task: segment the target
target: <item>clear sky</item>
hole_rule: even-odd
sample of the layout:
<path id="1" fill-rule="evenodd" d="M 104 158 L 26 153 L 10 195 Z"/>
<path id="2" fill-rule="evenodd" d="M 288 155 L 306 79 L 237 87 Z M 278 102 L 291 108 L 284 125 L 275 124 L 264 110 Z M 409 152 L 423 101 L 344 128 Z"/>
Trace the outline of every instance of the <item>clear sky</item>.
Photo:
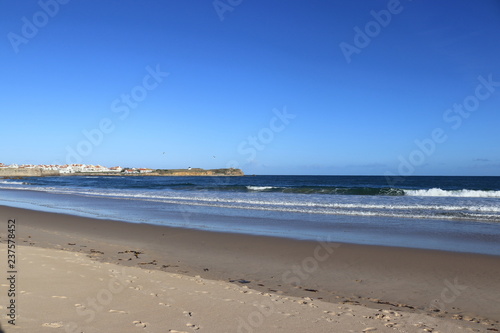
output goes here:
<path id="1" fill-rule="evenodd" d="M 0 136 L 0 162 L 45 164 L 75 162 L 94 164 L 162 168 L 200 167 L 204 168 L 241 167 L 247 174 L 500 175 L 500 2 L 496 0 L 467 1 L 445 0 L 358 1 L 238 0 L 197 1 L 169 0 L 24 0 L 0 2 L 1 115 Z"/>

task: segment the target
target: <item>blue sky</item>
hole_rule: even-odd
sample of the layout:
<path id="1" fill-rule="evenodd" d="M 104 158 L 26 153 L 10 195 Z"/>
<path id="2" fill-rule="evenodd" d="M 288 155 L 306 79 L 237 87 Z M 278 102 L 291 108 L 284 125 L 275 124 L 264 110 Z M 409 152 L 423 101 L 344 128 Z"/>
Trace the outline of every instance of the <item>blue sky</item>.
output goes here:
<path id="1" fill-rule="evenodd" d="M 75 162 L 95 164 L 163 168 L 201 167 L 205 168 L 240 167 L 248 174 L 482 175 L 500 175 L 500 42 L 500 4 L 497 0 L 469 1 L 392 0 L 388 1 L 277 1 L 219 0 L 215 1 L 125 0 L 105 1 L 85 0 L 0 1 L 1 113 L 0 162 L 41 164 Z"/>

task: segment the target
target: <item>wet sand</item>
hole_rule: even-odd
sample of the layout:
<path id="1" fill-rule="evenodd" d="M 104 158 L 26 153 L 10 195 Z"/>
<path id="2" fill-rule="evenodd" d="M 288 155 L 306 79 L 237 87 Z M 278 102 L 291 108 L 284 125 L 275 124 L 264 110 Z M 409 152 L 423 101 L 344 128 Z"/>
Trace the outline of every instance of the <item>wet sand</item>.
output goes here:
<path id="1" fill-rule="evenodd" d="M 381 332 L 456 332 L 464 331 L 493 332 L 500 329 L 500 257 L 483 255 L 388 247 L 333 243 L 321 239 L 316 242 L 193 230 L 86 218 L 6 207 L 0 207 L 0 218 L 4 227 L 0 231 L 0 255 L 6 259 L 7 220 L 15 218 L 19 265 L 19 289 L 25 292 L 19 295 L 18 329 L 28 332 L 35 327 L 49 331 L 72 331 L 68 324 L 73 322 L 85 332 L 97 332 L 113 320 L 117 321 L 116 331 L 132 331 L 139 327 L 146 332 L 268 332 L 272 331 L 359 332 L 367 328 L 375 328 Z M 131 282 L 113 297 L 109 304 L 99 304 L 99 311 L 88 306 L 88 297 L 109 295 L 104 284 L 125 275 Z M 6 313 L 6 290 L 1 293 L 1 311 Z M 37 312 L 45 301 L 54 306 L 42 306 L 51 319 Z M 2 327 L 8 332 L 15 328 L 2 319 Z M 92 310 L 96 316 L 87 323 Z"/>

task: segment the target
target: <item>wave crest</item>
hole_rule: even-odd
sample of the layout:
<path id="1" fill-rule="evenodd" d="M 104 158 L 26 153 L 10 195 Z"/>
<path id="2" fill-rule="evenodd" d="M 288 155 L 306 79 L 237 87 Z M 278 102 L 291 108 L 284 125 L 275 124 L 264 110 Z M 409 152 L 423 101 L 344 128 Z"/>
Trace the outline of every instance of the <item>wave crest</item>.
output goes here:
<path id="1" fill-rule="evenodd" d="M 469 190 L 464 189 L 460 190 L 445 190 L 438 188 L 433 188 L 431 189 L 409 190 L 404 190 L 405 195 L 412 196 L 438 197 L 461 197 L 484 198 L 500 198 L 500 191 Z"/>

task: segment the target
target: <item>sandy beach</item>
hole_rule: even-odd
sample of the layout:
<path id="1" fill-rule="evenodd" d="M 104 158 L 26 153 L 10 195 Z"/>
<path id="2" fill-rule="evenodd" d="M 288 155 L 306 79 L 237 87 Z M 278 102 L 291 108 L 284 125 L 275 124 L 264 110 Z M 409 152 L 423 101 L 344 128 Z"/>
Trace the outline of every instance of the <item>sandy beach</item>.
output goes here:
<path id="1" fill-rule="evenodd" d="M 326 240 L 302 241 L 269 237 L 222 233 L 93 219 L 0 206 L 0 217 L 3 227 L 0 231 L 0 254 L 4 276 L 9 276 L 6 264 L 7 255 L 8 219 L 16 220 L 15 326 L 8 323 L 10 280 L 2 279 L 0 297 L 1 325 L 5 332 L 287 332 L 493 332 L 500 330 L 500 257 L 483 255 L 402 248 L 333 243 Z"/>

